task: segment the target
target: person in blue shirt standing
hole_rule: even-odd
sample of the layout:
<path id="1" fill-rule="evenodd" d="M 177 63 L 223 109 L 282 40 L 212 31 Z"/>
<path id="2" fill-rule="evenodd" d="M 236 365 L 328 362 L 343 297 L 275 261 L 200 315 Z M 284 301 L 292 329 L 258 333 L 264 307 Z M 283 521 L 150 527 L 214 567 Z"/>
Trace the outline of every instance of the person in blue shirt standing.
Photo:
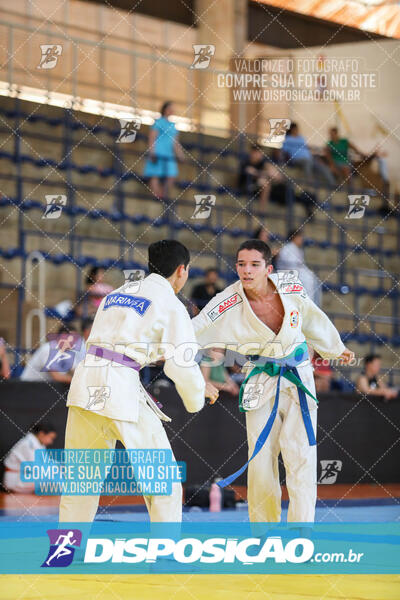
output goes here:
<path id="1" fill-rule="evenodd" d="M 150 187 L 153 194 L 159 198 L 168 198 L 171 189 L 178 174 L 177 158 L 184 160 L 184 155 L 183 150 L 178 140 L 178 134 L 174 123 L 169 119 L 174 113 L 174 104 L 170 101 L 166 101 L 161 108 L 161 117 L 156 120 L 150 130 L 149 139 L 149 154 L 145 165 L 144 176 L 150 179 Z"/>
<path id="2" fill-rule="evenodd" d="M 297 124 L 293 122 L 290 127 L 283 143 L 282 150 L 288 157 L 288 165 L 298 166 L 302 168 L 305 176 L 307 180 L 311 180 L 314 174 L 319 177 L 332 186 L 336 184 L 336 180 L 328 166 L 319 158 L 312 154 L 303 136 L 300 135 Z"/>

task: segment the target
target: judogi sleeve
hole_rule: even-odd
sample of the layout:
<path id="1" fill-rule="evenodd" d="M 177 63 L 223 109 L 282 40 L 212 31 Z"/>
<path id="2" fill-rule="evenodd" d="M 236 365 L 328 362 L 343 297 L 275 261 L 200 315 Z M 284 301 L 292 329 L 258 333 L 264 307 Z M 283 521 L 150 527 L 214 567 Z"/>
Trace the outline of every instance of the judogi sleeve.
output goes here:
<path id="1" fill-rule="evenodd" d="M 345 346 L 341 340 L 339 333 L 326 314 L 306 295 L 302 300 L 302 331 L 308 343 L 319 353 L 322 358 L 337 358 L 345 350 Z"/>
<path id="2" fill-rule="evenodd" d="M 167 353 L 168 358 L 166 358 L 164 366 L 164 372 L 175 384 L 177 390 L 183 401 L 185 407 L 188 412 L 195 412 L 199 411 L 203 408 L 205 400 L 204 396 L 205 388 L 205 381 L 199 367 L 194 360 L 198 346 L 191 320 L 183 304 L 181 304 L 168 314 L 168 321 L 164 329 L 162 337 L 162 342 L 166 344 L 172 344 L 173 348 L 172 353 Z M 187 362 L 183 362 L 185 358 L 181 349 L 193 347 L 192 367 Z"/>
<path id="3" fill-rule="evenodd" d="M 212 316 L 218 307 L 221 299 L 224 295 L 220 293 L 210 300 L 207 305 L 203 308 L 197 316 L 192 319 L 193 326 L 197 341 L 200 345 L 201 348 L 215 343 L 216 348 L 218 345 L 217 341 L 223 343 L 231 340 L 225 339 L 228 332 L 226 326 L 225 315 L 221 315 L 217 320 L 213 320 Z"/>
<path id="4" fill-rule="evenodd" d="M 208 305 L 202 309 L 199 314 L 192 319 L 192 323 L 196 337 L 196 338 L 201 347 L 202 346 L 206 345 L 208 342 L 207 330 L 211 327 L 212 323 L 211 319 L 208 317 L 206 309 L 208 308 Z"/>
<path id="5" fill-rule="evenodd" d="M 209 302 L 192 321 L 197 341 L 202 348 L 209 347 L 223 347 L 228 343 L 242 343 L 242 338 L 246 336 L 246 330 L 245 325 L 246 319 L 243 313 L 243 300 L 236 286 L 232 285 L 216 295 Z"/>

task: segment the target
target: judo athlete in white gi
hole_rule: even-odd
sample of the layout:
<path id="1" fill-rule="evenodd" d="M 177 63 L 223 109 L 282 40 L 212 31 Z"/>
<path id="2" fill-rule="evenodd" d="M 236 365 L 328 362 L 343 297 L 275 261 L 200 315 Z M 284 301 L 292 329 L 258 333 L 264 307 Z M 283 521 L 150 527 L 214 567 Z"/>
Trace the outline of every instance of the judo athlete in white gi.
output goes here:
<path id="1" fill-rule="evenodd" d="M 170 421 L 147 394 L 140 381 L 138 370 L 145 365 L 161 359 L 160 351 L 165 347 L 176 348 L 183 344 L 196 344 L 192 323 L 185 307 L 176 296 L 188 278 L 190 256 L 186 247 L 176 241 L 164 240 L 149 246 L 149 276 L 140 282 L 128 282 L 105 297 L 98 308 L 87 344 L 87 357 L 78 365 L 72 380 L 67 402 L 69 409 L 64 448 L 114 449 L 117 439 L 128 449 L 170 449 L 170 443 L 160 420 Z M 215 401 L 219 392 L 212 386 L 207 386 L 197 364 L 190 367 L 179 366 L 172 355 L 165 360 L 164 373 L 173 380 L 188 412 L 196 412 L 203 408 L 205 395 Z M 172 484 L 172 494 L 168 496 L 144 496 L 151 522 L 180 522 L 182 517 L 182 488 L 180 482 Z M 99 500 L 99 496 L 63 496 L 60 502 L 59 522 L 91 522 L 95 517 Z M 93 395 L 97 388 L 101 393 Z"/>
<path id="2" fill-rule="evenodd" d="M 249 462 L 237 472 L 220 483 L 222 487 L 229 484 L 248 467 L 248 493 L 249 517 L 252 522 L 279 522 L 281 515 L 281 492 L 278 467 L 278 456 L 281 451 L 286 471 L 286 481 L 289 497 L 288 522 L 310 522 L 314 520 L 316 497 L 316 436 L 317 407 L 312 367 L 308 358 L 307 342 L 324 358 L 341 358 L 345 364 L 355 356 L 345 348 L 336 329 L 329 319 L 308 297 L 301 284 L 287 286 L 280 290 L 278 275 L 272 275 L 271 254 L 269 247 L 260 240 L 249 240 L 241 245 L 238 251 L 236 268 L 240 279 L 215 296 L 193 320 L 197 340 L 203 348 L 222 345 L 245 355 L 258 355 L 257 365 L 249 371 L 240 394 L 240 410 L 245 411 L 249 454 Z"/>

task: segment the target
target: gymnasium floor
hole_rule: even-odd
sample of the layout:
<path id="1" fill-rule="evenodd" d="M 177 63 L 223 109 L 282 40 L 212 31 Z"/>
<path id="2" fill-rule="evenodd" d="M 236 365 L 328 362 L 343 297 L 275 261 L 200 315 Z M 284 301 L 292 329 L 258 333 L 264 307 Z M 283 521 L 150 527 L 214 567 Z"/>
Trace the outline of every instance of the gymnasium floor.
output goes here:
<path id="1" fill-rule="evenodd" d="M 400 520 L 400 484 L 371 485 L 367 484 L 352 485 L 348 484 L 318 486 L 318 498 L 316 512 L 316 522 L 391 522 Z M 59 496 L 38 496 L 27 494 L 0 494 L 0 522 L 17 520 L 30 521 L 50 521 L 57 520 L 59 500 Z M 142 498 L 137 496 L 103 496 L 101 500 L 96 519 L 120 521 L 141 521 L 148 520 L 147 513 Z M 236 498 L 242 500 L 237 505 L 236 510 L 224 510 L 220 513 L 211 513 L 207 510 L 196 507 L 184 508 L 183 520 L 188 521 L 231 521 L 239 522 L 248 521 L 246 498 L 246 487 L 235 486 Z M 286 489 L 283 488 L 283 509 L 282 520 L 286 521 L 288 499 Z"/>
<path id="2" fill-rule="evenodd" d="M 398 575 L 197 575 L 193 574 L 177 575 L 50 575 L 0 575 L 0 600 L 79 600 L 83 597 L 87 600 L 273 600 L 400 600 L 400 571 Z M 347 521 L 378 522 L 400 521 L 400 486 L 373 486 L 365 485 L 355 488 L 348 486 L 324 486 L 319 495 L 315 521 L 324 522 Z M 0 524 L 14 520 L 33 521 L 56 520 L 59 498 L 4 494 L 0 496 Z M 103 497 L 96 519 L 118 521 L 147 520 L 147 515 L 139 498 Z M 225 510 L 220 513 L 214 513 L 196 508 L 184 509 L 184 521 L 248 521 L 247 507 L 244 503 L 235 510 Z M 282 518 L 286 520 L 286 508 Z M 286 502 L 284 493 L 284 507 Z"/>

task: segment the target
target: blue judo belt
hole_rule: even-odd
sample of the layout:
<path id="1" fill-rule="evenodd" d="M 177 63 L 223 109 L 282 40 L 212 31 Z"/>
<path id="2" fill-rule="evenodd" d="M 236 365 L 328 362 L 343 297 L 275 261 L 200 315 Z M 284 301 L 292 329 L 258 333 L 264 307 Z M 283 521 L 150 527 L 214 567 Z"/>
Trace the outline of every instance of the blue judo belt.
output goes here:
<path id="1" fill-rule="evenodd" d="M 278 376 L 277 385 L 274 404 L 270 415 L 256 442 L 253 453 L 250 458 L 243 467 L 228 477 L 218 482 L 218 485 L 222 488 L 230 484 L 235 480 L 244 472 L 251 461 L 260 452 L 266 441 L 269 435 L 275 420 L 278 410 L 281 376 L 296 385 L 299 397 L 302 416 L 308 439 L 310 446 L 316 445 L 316 441 L 308 406 L 306 397 L 306 393 L 317 402 L 316 398 L 302 383 L 296 366 L 308 358 L 307 343 L 302 343 L 289 355 L 281 359 L 272 359 L 266 357 L 262 357 L 265 362 L 262 366 L 257 366 L 253 368 L 242 384 L 239 395 L 239 401 L 240 409 L 243 411 L 242 399 L 245 386 L 250 378 L 260 373 L 267 373 L 270 377 Z"/>

